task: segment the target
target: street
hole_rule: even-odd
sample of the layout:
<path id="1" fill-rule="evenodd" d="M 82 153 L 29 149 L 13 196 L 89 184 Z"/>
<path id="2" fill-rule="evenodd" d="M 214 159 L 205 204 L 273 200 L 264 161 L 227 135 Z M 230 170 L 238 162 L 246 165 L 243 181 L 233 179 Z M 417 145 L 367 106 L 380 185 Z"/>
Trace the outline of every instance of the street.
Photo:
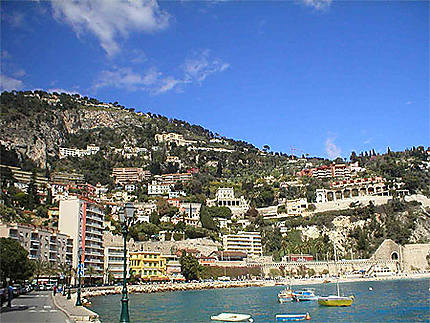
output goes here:
<path id="1" fill-rule="evenodd" d="M 15 322 L 23 323 L 26 322 L 38 323 L 45 322 L 70 322 L 64 313 L 56 308 L 55 307 L 51 299 L 51 291 L 33 291 L 31 293 L 17 297 L 12 300 L 12 307 L 10 308 L 3 306 L 1 309 L 0 318 L 0 322 L 4 323 Z"/>

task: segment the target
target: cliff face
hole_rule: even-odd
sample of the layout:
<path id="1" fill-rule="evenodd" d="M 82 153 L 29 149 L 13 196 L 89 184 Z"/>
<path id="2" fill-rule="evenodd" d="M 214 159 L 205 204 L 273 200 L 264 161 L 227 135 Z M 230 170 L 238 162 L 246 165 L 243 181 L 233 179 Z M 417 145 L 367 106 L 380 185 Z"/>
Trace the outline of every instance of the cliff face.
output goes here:
<path id="1" fill-rule="evenodd" d="M 77 133 L 83 130 L 87 130 L 105 127 L 112 128 L 127 126 L 137 125 L 138 121 L 135 115 L 126 111 L 117 111 L 101 110 L 82 108 L 83 109 L 55 110 L 51 110 L 25 116 L 21 116 L 12 121 L 2 118 L 0 125 L 0 136 L 1 144 L 8 149 L 15 150 L 21 158 L 25 156 L 33 160 L 38 167 L 45 167 L 47 156 L 57 156 L 60 147 L 67 144 L 69 136 Z"/>

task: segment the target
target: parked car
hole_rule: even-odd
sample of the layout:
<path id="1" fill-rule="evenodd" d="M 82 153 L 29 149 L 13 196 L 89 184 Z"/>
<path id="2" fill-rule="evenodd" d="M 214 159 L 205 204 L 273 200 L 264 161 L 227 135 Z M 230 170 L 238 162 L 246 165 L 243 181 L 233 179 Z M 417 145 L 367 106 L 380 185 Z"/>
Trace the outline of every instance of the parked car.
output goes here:
<path id="1" fill-rule="evenodd" d="M 12 285 L 12 291 L 13 297 L 18 297 L 21 293 L 22 289 L 21 285 L 17 284 L 13 284 L 15 285 Z"/>

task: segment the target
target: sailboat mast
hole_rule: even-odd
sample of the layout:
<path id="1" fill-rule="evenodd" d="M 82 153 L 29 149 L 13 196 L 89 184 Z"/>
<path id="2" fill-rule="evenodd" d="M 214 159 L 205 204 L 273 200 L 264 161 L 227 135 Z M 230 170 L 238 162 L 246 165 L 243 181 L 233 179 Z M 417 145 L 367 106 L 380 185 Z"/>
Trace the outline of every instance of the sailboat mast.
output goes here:
<path id="1" fill-rule="evenodd" d="M 333 240 L 334 254 L 335 262 L 336 276 L 338 276 L 338 272 L 337 267 L 337 253 L 335 243 Z M 337 277 L 336 283 L 337 287 L 337 295 L 339 298 L 340 294 L 340 289 L 339 282 L 339 278 Z"/>

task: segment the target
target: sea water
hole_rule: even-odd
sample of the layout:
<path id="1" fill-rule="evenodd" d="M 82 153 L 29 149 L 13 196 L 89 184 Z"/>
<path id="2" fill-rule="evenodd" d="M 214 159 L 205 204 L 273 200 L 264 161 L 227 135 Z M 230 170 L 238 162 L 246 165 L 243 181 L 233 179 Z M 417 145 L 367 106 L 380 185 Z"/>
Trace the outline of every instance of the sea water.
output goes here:
<path id="1" fill-rule="evenodd" d="M 355 301 L 351 307 L 326 307 L 318 305 L 317 301 L 303 302 L 279 303 L 277 297 L 278 292 L 285 288 L 281 286 L 269 287 L 257 287 L 167 292 L 150 294 L 133 294 L 129 295 L 130 322 L 211 322 L 210 316 L 225 312 L 251 314 L 255 322 L 275 322 L 275 315 L 285 313 L 298 313 L 309 312 L 311 316 L 311 322 L 430 322 L 430 279 L 412 280 L 403 280 L 372 281 L 364 282 L 342 283 L 341 288 L 342 295 L 355 295 Z M 93 297 L 91 309 L 99 314 L 102 322 L 118 322 L 121 308 L 120 295 Z M 316 295 L 323 295 L 336 294 L 336 285 L 331 283 L 305 286 L 293 286 L 294 290 L 308 287 L 315 288 Z"/>

